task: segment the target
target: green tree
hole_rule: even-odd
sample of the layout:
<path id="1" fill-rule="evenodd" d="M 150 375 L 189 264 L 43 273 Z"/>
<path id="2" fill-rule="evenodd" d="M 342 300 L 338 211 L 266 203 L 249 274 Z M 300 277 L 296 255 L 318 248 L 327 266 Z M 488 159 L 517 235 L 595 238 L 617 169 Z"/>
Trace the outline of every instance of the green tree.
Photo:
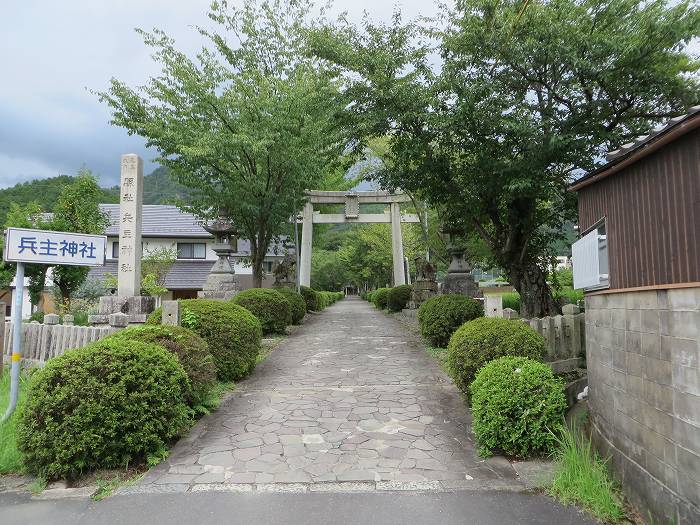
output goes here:
<path id="1" fill-rule="evenodd" d="M 319 248 L 315 248 L 312 253 L 311 282 L 314 289 L 332 291 L 341 291 L 348 282 L 348 273 L 345 265 L 338 251 L 327 250 Z"/>
<path id="2" fill-rule="evenodd" d="M 168 168 L 176 181 L 192 189 L 187 208 L 203 218 L 211 218 L 223 212 L 232 219 L 240 234 L 250 240 L 254 286 L 261 286 L 265 254 L 273 238 L 288 230 L 289 218 L 303 206 L 303 190 L 323 186 L 327 175 L 338 176 L 340 159 L 346 143 L 343 121 L 338 118 L 345 102 L 329 70 L 304 54 L 304 35 L 309 23 L 310 1 L 272 0 L 260 3 L 246 2 L 240 7 L 229 6 L 225 0 L 213 2 L 209 17 L 217 27 L 213 30 L 198 28 L 207 45 L 193 59 L 176 49 L 174 41 L 161 31 L 141 32 L 146 44 L 154 49 L 154 58 L 163 72 L 135 90 L 113 78 L 109 90 L 97 95 L 112 109 L 112 123 L 141 136 L 160 153 L 159 162 Z"/>
<path id="3" fill-rule="evenodd" d="M 386 286 L 392 282 L 393 267 L 391 229 L 387 224 L 369 224 L 360 226 L 356 226 L 348 230 L 345 237 L 337 250 L 329 268 L 331 272 L 342 271 L 343 282 L 340 286 L 350 283 L 361 289 L 368 289 Z M 416 255 L 425 253 L 425 245 L 419 226 L 415 224 L 402 224 L 403 243 L 405 255 L 411 262 Z M 336 275 L 328 275 L 325 279 L 334 280 Z"/>
<path id="4" fill-rule="evenodd" d="M 63 188 L 54 207 L 52 220 L 47 229 L 90 234 L 102 234 L 109 224 L 109 217 L 99 209 L 100 200 L 103 194 L 103 190 L 99 186 L 96 179 L 87 168 L 81 168 L 71 183 Z M 54 284 L 60 291 L 64 307 L 69 307 L 71 296 L 84 282 L 89 272 L 89 268 L 80 266 L 57 265 L 52 268 L 52 279 Z"/>
<path id="5" fill-rule="evenodd" d="M 673 5 L 668 0 L 557 0 L 542 2 L 507 0 L 459 0 L 452 11 L 444 12 L 445 25 L 434 25 L 423 32 L 424 24 L 403 24 L 398 14 L 390 26 L 377 26 L 366 20 L 361 31 L 342 21 L 312 33 L 311 45 L 318 55 L 341 67 L 353 104 L 347 108 L 353 118 L 358 141 L 387 136 L 393 163 L 376 175 L 383 187 L 405 189 L 437 209 L 446 225 L 465 236 L 475 233 L 486 243 L 496 263 L 503 268 L 522 298 L 523 316 L 543 316 L 559 310 L 545 279 L 552 247 L 567 220 L 575 220 L 575 200 L 566 187 L 578 174 L 601 163 L 604 152 L 646 132 L 659 120 L 682 113 L 698 101 L 697 63 L 685 51 L 689 41 L 700 34 L 700 18 L 697 6 L 686 0 Z M 437 67 L 431 67 L 429 61 L 439 56 Z"/>
<path id="6" fill-rule="evenodd" d="M 5 217 L 5 227 L 48 229 L 51 228 L 42 212 L 41 206 L 36 202 L 31 202 L 21 205 L 13 202 L 10 205 Z M 48 266 L 36 264 L 26 264 L 25 269 L 25 276 L 29 282 L 27 287 L 31 304 L 37 305 L 45 286 L 45 280 Z M 0 262 L 0 288 L 8 288 L 15 276 L 16 264 Z M 0 253 L 3 249 L 4 237 L 0 242 Z"/>

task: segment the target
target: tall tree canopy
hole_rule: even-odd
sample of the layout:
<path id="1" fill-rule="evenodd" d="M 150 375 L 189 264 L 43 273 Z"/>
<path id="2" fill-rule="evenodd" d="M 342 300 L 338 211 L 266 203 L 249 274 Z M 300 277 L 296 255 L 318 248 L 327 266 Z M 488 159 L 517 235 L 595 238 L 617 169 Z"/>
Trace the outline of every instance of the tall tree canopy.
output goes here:
<path id="1" fill-rule="evenodd" d="M 146 44 L 155 49 L 154 58 L 162 68 L 161 74 L 135 90 L 113 78 L 109 90 L 98 95 L 112 109 L 113 123 L 145 138 L 148 146 L 158 149 L 160 163 L 168 167 L 177 181 L 192 189 L 188 209 L 205 218 L 213 217 L 224 211 L 251 243 L 251 259 L 255 284 L 259 287 L 263 278 L 262 263 L 271 240 L 286 230 L 289 217 L 303 206 L 303 190 L 327 186 L 327 177 L 343 178 L 339 163 L 346 143 L 342 121 L 338 118 L 345 103 L 333 76 L 316 60 L 304 53 L 304 35 L 309 23 L 310 1 L 270 0 L 257 4 L 248 0 L 240 7 L 230 6 L 225 0 L 213 2 L 209 16 L 215 29 L 198 28 L 207 43 L 193 59 L 175 48 L 175 42 L 162 31 L 141 32 Z"/>
<path id="2" fill-rule="evenodd" d="M 342 21 L 313 32 L 311 42 L 316 54 L 339 67 L 354 103 L 348 109 L 354 119 L 357 141 L 388 135 L 393 162 L 375 175 L 385 188 L 408 190 L 437 208 L 446 224 L 462 236 L 475 232 L 486 242 L 496 262 L 503 267 L 522 298 L 523 316 L 543 316 L 559 310 L 545 278 L 552 243 L 565 221 L 575 219 L 574 197 L 566 191 L 569 183 L 581 172 L 597 166 L 607 151 L 646 131 L 661 119 L 682 113 L 698 101 L 697 63 L 685 51 L 690 39 L 700 34 L 700 15 L 693 2 L 617 0 L 461 0 L 437 23 L 403 24 L 398 14 L 391 26 L 375 25 L 366 19 L 360 30 Z"/>

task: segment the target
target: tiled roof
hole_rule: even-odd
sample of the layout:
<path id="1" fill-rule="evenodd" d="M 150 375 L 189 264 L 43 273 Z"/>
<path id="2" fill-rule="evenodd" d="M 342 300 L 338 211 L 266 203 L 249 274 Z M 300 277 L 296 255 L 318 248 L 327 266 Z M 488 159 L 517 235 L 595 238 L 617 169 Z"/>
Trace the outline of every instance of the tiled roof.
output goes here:
<path id="1" fill-rule="evenodd" d="M 638 137 L 632 142 L 626 144 L 615 150 L 609 152 L 606 157 L 606 163 L 569 184 L 569 189 L 575 191 L 611 174 L 634 162 L 661 147 L 664 143 L 697 127 L 700 120 L 700 105 L 689 108 L 688 113 L 671 119 L 655 128 L 646 135 Z"/>
<path id="2" fill-rule="evenodd" d="M 200 219 L 189 213 L 182 211 L 174 205 L 143 205 L 142 226 L 142 237 L 195 237 L 210 238 L 213 236 L 202 228 Z M 110 216 L 111 222 L 105 233 L 108 236 L 117 236 L 119 232 L 119 204 L 100 204 L 100 208 Z"/>
<path id="3" fill-rule="evenodd" d="M 181 238 L 194 238 L 213 239 L 212 235 L 202 228 L 200 219 L 192 214 L 182 211 L 174 205 L 143 205 L 142 232 L 142 237 Z M 111 223 L 104 234 L 108 236 L 119 236 L 119 204 L 99 204 L 100 208 L 110 216 Z M 273 241 L 268 248 L 267 256 L 282 256 L 286 253 L 281 241 Z M 241 256 L 250 256 L 250 242 L 246 239 L 238 239 L 236 255 Z"/>
<path id="4" fill-rule="evenodd" d="M 174 263 L 166 277 L 165 283 L 165 287 L 171 290 L 185 289 L 190 290 L 197 289 L 201 289 L 212 266 L 215 261 L 199 261 L 179 260 Z M 117 277 L 117 260 L 107 260 L 104 266 L 95 267 L 91 267 L 88 276 L 89 279 L 103 280 L 107 273 Z"/>
<path id="5" fill-rule="evenodd" d="M 669 131 L 674 127 L 681 124 L 688 119 L 700 111 L 700 105 L 692 107 L 686 114 L 672 118 L 665 123 L 656 127 L 646 135 L 637 137 L 632 143 L 625 144 L 618 149 L 608 153 L 605 159 L 609 162 L 620 158 L 643 146 L 651 141 L 658 136 Z"/>

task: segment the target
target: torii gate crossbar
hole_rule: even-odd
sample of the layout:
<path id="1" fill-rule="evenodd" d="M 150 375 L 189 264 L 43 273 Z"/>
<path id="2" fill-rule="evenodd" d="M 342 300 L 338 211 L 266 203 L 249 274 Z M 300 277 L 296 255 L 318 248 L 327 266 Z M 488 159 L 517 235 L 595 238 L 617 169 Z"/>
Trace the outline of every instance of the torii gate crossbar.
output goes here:
<path id="1" fill-rule="evenodd" d="M 410 202 L 410 198 L 402 193 L 391 193 L 383 191 L 368 191 L 354 192 L 332 191 L 305 191 L 307 199 L 302 216 L 302 239 L 300 269 L 300 284 L 304 286 L 310 286 L 313 224 L 354 223 L 390 223 L 392 235 L 392 250 L 394 286 L 405 284 L 406 280 L 401 227 L 401 223 L 419 223 L 421 219 L 415 214 L 401 213 L 400 204 Z M 369 214 L 360 212 L 360 204 L 390 204 L 390 213 Z M 344 213 L 324 214 L 314 210 L 314 204 L 344 204 L 345 209 Z"/>

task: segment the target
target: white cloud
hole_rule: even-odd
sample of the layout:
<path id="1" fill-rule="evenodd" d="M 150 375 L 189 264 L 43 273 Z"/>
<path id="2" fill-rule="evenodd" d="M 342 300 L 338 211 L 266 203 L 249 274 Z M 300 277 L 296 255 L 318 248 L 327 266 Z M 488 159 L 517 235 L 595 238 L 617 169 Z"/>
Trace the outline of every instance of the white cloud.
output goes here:
<path id="1" fill-rule="evenodd" d="M 0 9 L 0 60 L 3 75 L 0 84 L 0 188 L 22 181 L 75 172 L 83 163 L 100 175 L 104 185 L 113 184 L 118 178 L 119 156 L 126 152 L 137 152 L 149 161 L 156 155 L 146 150 L 140 137 L 127 137 L 126 131 L 108 125 L 109 112 L 87 89 L 104 90 L 112 76 L 133 85 L 139 84 L 158 71 L 140 37 L 134 31 L 135 27 L 163 29 L 176 40 L 179 48 L 191 53 L 199 48 L 201 39 L 194 26 L 211 24 L 206 15 L 211 0 L 122 0 L 115 2 L 88 0 L 66 0 L 59 2 L 24 0 L 20 2 L 4 2 Z M 338 0 L 332 13 L 348 10 L 349 19 L 359 21 L 365 9 L 374 18 L 389 20 L 394 9 L 393 2 L 361 0 Z M 399 3 L 408 18 L 435 13 L 436 4 L 418 0 Z M 154 168 L 153 163 L 146 162 L 146 172 Z"/>

